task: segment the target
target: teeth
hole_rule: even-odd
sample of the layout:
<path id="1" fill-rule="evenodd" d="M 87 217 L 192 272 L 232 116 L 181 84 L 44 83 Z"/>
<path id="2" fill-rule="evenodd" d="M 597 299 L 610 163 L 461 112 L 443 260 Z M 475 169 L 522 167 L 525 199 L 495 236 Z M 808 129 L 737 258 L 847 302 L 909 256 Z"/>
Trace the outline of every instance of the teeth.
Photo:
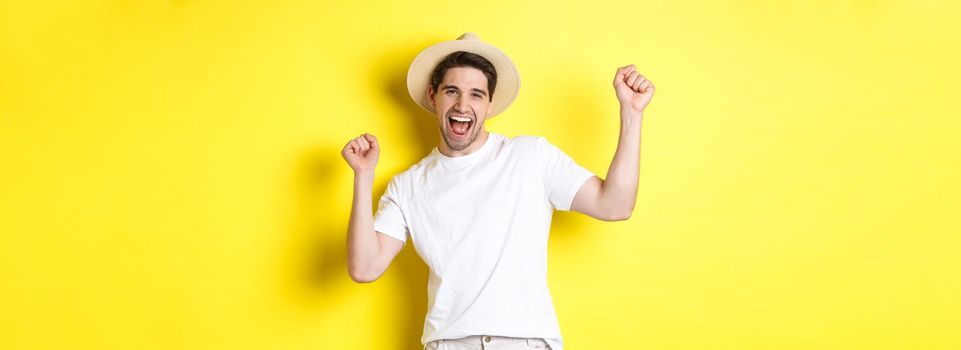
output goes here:
<path id="1" fill-rule="evenodd" d="M 472 120 L 469 118 L 463 117 L 451 116 L 450 118 L 456 121 L 461 122 L 469 122 Z"/>

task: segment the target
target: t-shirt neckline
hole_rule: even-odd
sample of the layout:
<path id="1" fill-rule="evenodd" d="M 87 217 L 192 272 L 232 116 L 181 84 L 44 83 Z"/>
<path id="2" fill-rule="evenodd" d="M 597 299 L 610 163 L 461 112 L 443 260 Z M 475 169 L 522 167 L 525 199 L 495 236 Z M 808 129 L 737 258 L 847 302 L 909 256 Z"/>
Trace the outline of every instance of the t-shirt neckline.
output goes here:
<path id="1" fill-rule="evenodd" d="M 500 139 L 501 135 L 493 132 L 488 132 L 488 136 L 483 145 L 475 151 L 467 155 L 456 157 L 450 157 L 440 152 L 438 146 L 433 149 L 433 153 L 436 159 L 442 163 L 457 166 L 466 165 L 475 162 L 492 149 L 495 142 L 494 139 Z"/>

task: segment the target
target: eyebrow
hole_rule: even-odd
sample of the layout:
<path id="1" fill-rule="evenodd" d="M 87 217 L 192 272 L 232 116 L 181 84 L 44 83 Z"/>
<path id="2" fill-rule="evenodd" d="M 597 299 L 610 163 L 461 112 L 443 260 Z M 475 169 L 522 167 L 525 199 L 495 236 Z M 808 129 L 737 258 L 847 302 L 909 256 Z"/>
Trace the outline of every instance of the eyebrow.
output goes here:
<path id="1" fill-rule="evenodd" d="M 441 87 L 441 90 L 446 90 L 451 88 L 455 89 L 459 91 L 460 90 L 457 86 L 451 85 L 448 84 Z M 477 92 L 482 94 L 487 97 L 487 92 L 484 90 L 476 88 L 472 88 L 471 91 Z"/>

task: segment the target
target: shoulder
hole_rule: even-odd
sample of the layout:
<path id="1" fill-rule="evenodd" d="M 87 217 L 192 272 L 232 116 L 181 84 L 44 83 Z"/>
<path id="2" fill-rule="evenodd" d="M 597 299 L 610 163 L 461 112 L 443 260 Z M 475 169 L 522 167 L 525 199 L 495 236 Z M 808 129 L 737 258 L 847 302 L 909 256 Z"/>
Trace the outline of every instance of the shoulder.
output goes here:
<path id="1" fill-rule="evenodd" d="M 425 156 L 419 161 L 406 169 L 392 176 L 389 182 L 388 187 L 394 190 L 404 190 L 413 187 L 415 179 L 421 177 L 435 160 L 435 155 L 433 151 Z"/>
<path id="2" fill-rule="evenodd" d="M 538 159 L 542 159 L 548 157 L 555 156 L 562 151 L 555 145 L 546 138 L 542 136 L 528 135 L 522 135 L 511 138 L 511 142 L 515 145 L 516 149 L 532 156 Z"/>
<path id="3" fill-rule="evenodd" d="M 566 155 L 559 147 L 552 143 L 546 138 L 542 136 L 530 135 L 520 135 L 504 139 L 505 144 L 512 154 L 519 155 L 525 158 L 532 158 L 534 162 L 548 161 Z"/>
<path id="4" fill-rule="evenodd" d="M 422 163 L 416 163 L 408 168 L 392 176 L 390 180 L 389 186 L 393 186 L 395 187 L 408 185 L 411 179 L 417 176 L 415 175 L 420 172 L 423 167 Z"/>
<path id="5" fill-rule="evenodd" d="M 533 145 L 542 140 L 547 140 L 544 137 L 532 135 L 520 135 L 509 138 L 510 142 L 520 145 Z"/>
<path id="6" fill-rule="evenodd" d="M 517 151 L 528 151 L 532 153 L 537 153 L 540 148 L 542 148 L 545 143 L 548 143 L 544 137 L 532 135 L 517 135 L 519 136 L 507 137 L 503 137 L 505 145 L 507 145 L 511 148 Z"/>

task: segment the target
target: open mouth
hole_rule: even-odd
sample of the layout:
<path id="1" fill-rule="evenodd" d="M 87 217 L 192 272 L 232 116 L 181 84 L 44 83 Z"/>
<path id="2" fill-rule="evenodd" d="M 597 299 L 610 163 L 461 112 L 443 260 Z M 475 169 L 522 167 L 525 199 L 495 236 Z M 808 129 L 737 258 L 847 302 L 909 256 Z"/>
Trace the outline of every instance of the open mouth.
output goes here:
<path id="1" fill-rule="evenodd" d="M 461 136 L 466 136 L 471 129 L 473 123 L 473 119 L 467 116 L 455 115 L 448 115 L 448 121 L 451 131 L 454 135 Z"/>

